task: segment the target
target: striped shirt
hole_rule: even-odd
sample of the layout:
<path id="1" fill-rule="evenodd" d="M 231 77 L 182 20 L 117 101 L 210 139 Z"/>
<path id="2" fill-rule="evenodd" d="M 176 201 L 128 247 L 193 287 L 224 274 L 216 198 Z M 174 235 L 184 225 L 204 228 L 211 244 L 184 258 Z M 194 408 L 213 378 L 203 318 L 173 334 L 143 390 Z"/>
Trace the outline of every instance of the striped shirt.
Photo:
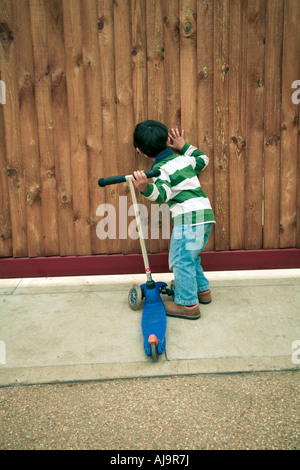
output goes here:
<path id="1" fill-rule="evenodd" d="M 209 158 L 195 147 L 191 145 L 185 144 L 179 154 L 174 154 L 168 149 L 160 153 L 157 157 L 152 167 L 154 169 L 158 169 L 162 172 L 158 178 L 153 178 L 153 183 L 149 183 L 146 191 L 142 194 L 151 201 L 159 203 L 167 203 L 170 209 L 174 225 L 180 225 L 188 222 L 192 225 L 196 225 L 206 223 L 215 223 L 213 211 L 209 200 L 201 187 L 199 180 L 197 176 L 209 164 Z"/>

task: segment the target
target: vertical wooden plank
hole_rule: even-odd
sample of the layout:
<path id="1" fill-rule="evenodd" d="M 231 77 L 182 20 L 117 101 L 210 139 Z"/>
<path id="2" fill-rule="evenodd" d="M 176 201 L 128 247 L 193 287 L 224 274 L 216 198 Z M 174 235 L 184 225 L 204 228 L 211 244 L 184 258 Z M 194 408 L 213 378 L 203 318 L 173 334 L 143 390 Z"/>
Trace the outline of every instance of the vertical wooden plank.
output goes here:
<path id="1" fill-rule="evenodd" d="M 18 257 L 27 256 L 28 252 L 27 247 L 27 235 L 26 218 L 25 197 L 24 164 L 22 160 L 22 155 L 20 137 L 20 120 L 19 111 L 17 63 L 15 34 L 18 27 L 13 16 L 13 7 L 12 2 L 4 0 L 1 2 L 0 19 L 1 29 L 0 38 L 1 42 L 0 49 L 0 61 L 1 79 L 6 83 L 6 103 L 3 109 L 6 149 L 8 187 L 10 206 L 10 211 L 12 231 L 13 256 Z"/>
<path id="2" fill-rule="evenodd" d="M 44 255 L 42 233 L 41 192 L 38 139 L 37 119 L 34 95 L 34 68 L 32 54 L 32 46 L 30 22 L 29 7 L 28 0 L 22 2 L 12 1 L 12 14 L 17 27 L 15 33 L 16 55 L 17 59 L 16 66 L 16 71 L 18 79 L 18 88 L 20 127 L 20 135 L 25 178 L 26 208 L 27 239 L 28 245 L 28 256 L 33 257 Z"/>
<path id="3" fill-rule="evenodd" d="M 100 51 L 101 77 L 101 93 L 102 115 L 103 156 L 104 170 L 105 176 L 111 176 L 119 174 L 118 156 L 117 119 L 116 86 L 114 56 L 114 35 L 113 12 L 113 3 L 108 0 L 98 0 L 97 4 L 98 14 L 99 47 Z M 119 189 L 118 185 L 105 187 L 105 202 L 111 204 L 116 210 L 119 203 Z M 109 253 L 121 253 L 121 243 L 117 236 L 116 240 L 107 239 L 107 243 L 106 248 Z"/>
<path id="4" fill-rule="evenodd" d="M 214 6 L 214 111 L 214 171 L 215 183 L 214 207 L 216 220 L 215 233 L 215 250 L 225 250 L 229 249 L 229 152 L 228 119 L 229 99 L 228 88 L 229 56 L 229 0 L 216 0 Z"/>
<path id="5" fill-rule="evenodd" d="M 147 47 L 148 69 L 148 114 L 147 119 L 153 119 L 165 123 L 165 111 L 166 107 L 165 94 L 165 85 L 164 62 L 165 53 L 163 31 L 164 33 L 162 6 L 161 0 L 146 0 L 147 34 Z M 160 251 L 160 240 L 151 238 L 146 244 L 149 251 L 153 253 Z M 143 199 L 142 203 L 148 208 L 148 223 L 150 228 L 151 203 L 145 202 Z M 148 160 L 144 165 L 148 164 L 150 169 L 152 162 Z"/>
<path id="6" fill-rule="evenodd" d="M 133 98 L 134 106 L 134 124 L 136 124 L 146 119 L 147 119 L 147 53 L 146 26 L 146 5 L 145 0 L 131 0 L 131 11 L 135 13 L 131 15 L 132 21 L 132 51 L 131 49 L 132 63 Z M 135 162 L 138 163 L 139 159 Z"/>
<path id="7" fill-rule="evenodd" d="M 297 89 L 297 93 L 298 111 L 298 129 L 297 152 L 297 212 L 296 219 L 297 223 L 296 242 L 296 247 L 300 249 L 300 101 L 300 96 L 299 83 Z M 297 19 L 297 23 L 298 25 L 297 30 L 296 43 L 298 46 L 298 56 L 299 58 L 300 30 L 299 25 L 300 19 L 299 4 L 298 2 L 296 11 Z M 296 73 L 299 78 L 300 76 L 300 61 L 298 61 L 298 71 L 296 66 Z M 292 92 L 296 91 L 294 88 Z"/>
<path id="8" fill-rule="evenodd" d="M 0 180 L 1 184 L 0 197 L 0 257 L 5 257 L 12 256 L 12 237 L 10 213 L 10 206 L 8 188 L 7 162 L 6 157 L 5 133 L 4 114 L 4 106 L 6 106 L 6 92 L 2 97 L 3 100 L 0 105 Z M 1 40 L 0 51 L 0 57 L 2 53 L 3 55 L 2 48 L 3 34 L 6 39 L 7 35 L 4 30 L 4 24 L 1 22 L 0 36 Z M 0 66 L 0 80 L 5 84 L 1 64 Z M 0 16 L 2 22 L 5 16 L 2 10 Z"/>
<path id="9" fill-rule="evenodd" d="M 90 209 L 91 237 L 91 254 L 106 253 L 106 240 L 101 240 L 97 237 L 96 230 L 96 225 L 100 218 L 96 216 L 98 206 L 104 203 L 105 192 L 99 188 L 97 182 L 99 178 L 104 176 L 104 169 L 102 139 L 101 88 L 101 62 L 99 54 L 98 27 L 98 23 L 97 4 L 96 0 L 81 0 L 81 10 L 83 30 L 83 64 L 85 71 L 85 104 L 86 144 L 88 156 L 89 189 Z"/>
<path id="10" fill-rule="evenodd" d="M 40 164 L 41 186 L 42 230 L 43 234 L 44 252 L 46 256 L 59 255 L 59 249 L 58 230 L 57 217 L 56 184 L 55 173 L 56 175 L 53 139 L 53 120 L 51 100 L 51 81 L 48 52 L 48 27 L 47 14 L 45 4 L 42 0 L 29 0 L 34 67 L 35 97 L 35 102 L 37 113 Z"/>
<path id="11" fill-rule="evenodd" d="M 297 209 L 296 220 L 297 224 L 296 231 L 296 247 L 300 249 L 300 91 L 299 82 L 297 88 L 292 90 L 297 92 L 297 103 L 299 103 L 294 106 L 298 106 L 298 129 L 297 150 Z M 297 29 L 296 42 L 298 49 L 298 58 L 300 53 L 299 47 L 300 41 L 300 30 L 299 25 L 300 19 L 299 4 L 298 2 L 296 12 L 297 20 L 297 25 L 298 25 Z M 298 61 L 298 69 L 297 66 L 297 62 L 295 68 L 296 74 L 299 78 L 296 80 L 300 80 L 300 61 Z"/>
<path id="12" fill-rule="evenodd" d="M 179 21 L 180 13 L 178 0 L 174 0 L 170 2 L 162 2 L 163 29 L 164 47 L 163 56 L 165 88 L 165 123 L 169 129 L 178 127 L 180 130 L 181 124 L 181 111 L 180 88 L 180 26 Z M 162 211 L 157 217 L 152 213 L 151 226 L 153 231 L 157 226 L 160 243 L 159 248 L 160 252 L 169 252 L 170 239 L 172 228 L 172 222 L 170 213 L 165 204 Z M 169 227 L 169 237 L 167 227 Z"/>
<path id="13" fill-rule="evenodd" d="M 132 30 L 132 48 L 131 52 L 132 64 L 133 103 L 133 113 L 134 125 L 148 119 L 148 72 L 147 49 L 147 27 L 146 4 L 146 0 L 131 0 L 132 22 L 131 20 Z M 135 157 L 134 168 L 141 170 L 146 170 L 151 168 L 151 162 L 136 152 Z M 145 205 L 149 215 L 151 212 L 151 202 L 137 194 L 138 202 Z M 141 252 L 138 240 L 132 247 L 132 252 Z M 147 249 L 149 249 L 149 242 L 147 242 Z M 131 195 L 127 193 L 129 200 Z"/>
<path id="14" fill-rule="evenodd" d="M 205 1 L 197 1 L 197 100 L 198 146 L 200 150 L 207 154 L 210 160 L 209 166 L 205 170 L 200 176 L 201 184 L 213 207 L 214 205 L 214 151 L 213 116 L 213 78 L 214 74 L 213 55 L 214 19 L 214 6 L 212 2 Z M 214 250 L 214 229 L 206 246 L 205 250 Z"/>
<path id="15" fill-rule="evenodd" d="M 180 91 L 180 36 L 179 13 L 179 0 L 173 0 L 170 2 L 162 2 L 162 10 L 164 29 L 163 27 L 164 47 L 164 51 L 162 52 L 164 61 L 165 87 L 165 124 L 170 128 L 181 127 L 181 114 Z"/>
<path id="16" fill-rule="evenodd" d="M 82 49 L 82 36 L 81 19 L 80 0 L 63 0 L 64 31 L 66 56 L 67 84 L 71 153 L 72 182 L 73 192 L 73 212 L 75 235 L 75 239 L 76 255 L 83 255 L 91 252 L 91 244 L 89 216 L 88 181 L 88 169 L 87 154 L 85 132 L 85 111 L 84 92 L 85 88 Z"/>
<path id="17" fill-rule="evenodd" d="M 181 92 L 181 126 L 184 130 L 188 143 L 198 146 L 197 131 L 197 45 L 197 2 L 194 0 L 180 0 L 180 70 Z"/>
<path id="18" fill-rule="evenodd" d="M 133 133 L 134 129 L 133 104 L 132 69 L 131 62 L 131 7 L 130 0 L 119 0 L 114 2 L 114 35 L 116 82 L 117 123 L 118 122 L 117 130 L 119 151 L 123 155 L 121 168 L 123 172 L 127 174 L 133 169 L 134 161 Z"/>
<path id="19" fill-rule="evenodd" d="M 163 23 L 161 0 L 147 0 L 146 4 L 147 28 L 147 46 L 148 68 L 148 119 L 153 119 L 164 123 L 165 109 L 164 69 L 164 56 Z"/>
<path id="20" fill-rule="evenodd" d="M 264 112 L 264 202 L 263 225 L 263 248 L 279 248 L 279 230 L 280 186 L 280 140 L 281 132 L 280 128 L 281 94 L 281 76 L 282 54 L 283 11 L 283 0 L 275 0 L 266 2 L 266 18 L 268 18 L 266 25 L 265 66 L 265 89 Z"/>
<path id="21" fill-rule="evenodd" d="M 300 117 L 298 120 L 298 132 L 297 153 L 297 214 L 296 218 L 297 222 L 296 245 L 297 248 L 300 248 Z M 298 44 L 300 41 L 300 28 L 298 28 L 298 40 L 297 38 Z M 298 90 L 297 95 L 298 100 L 299 100 L 299 85 L 297 89 Z M 298 108 L 298 110 L 300 105 L 298 101 Z M 300 114 L 300 109 L 298 115 L 299 116 Z M 299 75 L 300 77 L 300 73 L 299 71 Z"/>
<path id="22" fill-rule="evenodd" d="M 76 254 L 73 214 L 72 197 L 72 191 L 70 137 L 69 119 L 67 93 L 65 48 L 64 47 L 65 40 L 64 35 L 62 0 L 49 0 L 46 5 L 47 31 L 49 73 L 51 83 L 51 101 L 52 121 L 50 124 L 50 130 L 52 127 L 53 138 L 54 169 L 44 167 L 42 173 L 42 177 L 48 179 L 50 184 L 55 187 L 57 203 L 57 218 L 59 242 L 59 254 L 63 256 Z"/>
<path id="23" fill-rule="evenodd" d="M 134 126 L 139 123 L 147 119 L 148 113 L 148 102 L 147 97 L 148 93 L 147 72 L 147 58 L 146 17 L 146 5 L 145 0 L 131 0 L 131 11 L 135 13 L 131 15 L 132 21 L 131 27 L 132 29 L 132 47 L 131 51 L 132 67 L 133 100 L 133 112 Z M 144 169 L 144 162 L 139 155 L 135 152 L 135 169 Z"/>
<path id="24" fill-rule="evenodd" d="M 229 140 L 230 162 L 230 249 L 244 249 L 245 199 L 245 177 L 244 179 L 245 165 L 246 133 L 246 117 L 247 113 L 246 100 L 247 55 L 248 57 L 247 44 L 247 22 L 248 0 L 230 0 L 230 42 L 228 75 L 229 83 Z"/>
<path id="25" fill-rule="evenodd" d="M 0 181 L 1 185 L 0 196 L 0 257 L 7 257 L 12 256 L 12 234 L 11 230 L 10 207 L 8 191 L 7 164 L 6 157 L 5 134 L 3 112 L 3 107 L 6 104 L 0 104 Z M 0 80 L 2 79 L 0 73 Z"/>
<path id="26" fill-rule="evenodd" d="M 264 71 L 264 52 L 265 30 L 265 0 L 256 0 L 248 3 L 248 50 L 247 73 L 247 143 L 245 173 L 246 173 L 245 186 L 246 193 L 245 198 L 246 213 L 245 216 L 245 249 L 257 249 L 262 248 L 262 209 L 263 161 L 263 135 L 264 113 L 264 90 L 265 86 Z"/>
<path id="27" fill-rule="evenodd" d="M 132 49 L 131 20 L 131 0 L 120 0 L 114 3 L 114 40 L 115 54 L 116 88 L 117 118 L 118 155 L 122 155 L 122 159 L 119 163 L 119 172 L 122 174 L 131 174 L 135 169 L 135 150 L 133 146 L 134 119 L 133 108 L 133 91 L 131 53 Z M 122 253 L 129 253 L 137 250 L 137 242 L 127 235 L 121 242 Z M 127 202 L 127 212 L 132 203 L 128 190 L 128 184 L 126 183 L 119 186 L 119 195 L 122 200 Z M 119 202 L 116 208 L 119 218 L 119 229 L 121 224 L 122 237 L 125 235 L 125 229 L 127 218 L 122 208 L 122 204 Z M 118 235 L 120 238 L 120 229 Z"/>
<path id="28" fill-rule="evenodd" d="M 282 78 L 282 83 L 281 136 L 281 158 L 280 203 L 280 247 L 284 248 L 296 246 L 296 223 L 297 185 L 296 181 L 297 171 L 298 133 L 299 105 L 295 105 L 291 99 L 292 90 L 291 86 L 294 81 L 299 79 L 299 43 L 297 31 L 299 29 L 300 15 L 300 6 L 299 1 L 295 0 L 284 1 L 284 20 L 283 43 Z"/>
<path id="29" fill-rule="evenodd" d="M 245 249 L 261 248 L 262 244 L 262 176 L 263 121 L 263 105 L 264 77 L 264 68 L 263 64 L 264 56 L 264 20 L 263 3 L 258 1 L 248 5 L 248 19 L 249 23 L 248 46 L 247 83 L 247 103 L 249 111 L 247 117 L 247 139 L 246 162 L 245 168 L 246 176 L 246 198 L 245 203 L 246 207 L 245 240 Z"/>

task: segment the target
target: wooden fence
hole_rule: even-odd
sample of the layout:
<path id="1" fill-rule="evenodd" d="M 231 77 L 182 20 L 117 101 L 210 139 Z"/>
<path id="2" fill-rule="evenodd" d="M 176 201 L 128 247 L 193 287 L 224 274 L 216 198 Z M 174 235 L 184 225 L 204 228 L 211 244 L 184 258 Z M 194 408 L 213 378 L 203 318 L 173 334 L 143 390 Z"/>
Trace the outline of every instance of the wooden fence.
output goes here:
<path id="1" fill-rule="evenodd" d="M 130 173 L 137 168 L 149 169 L 152 163 L 135 155 L 132 140 L 134 124 L 145 119 L 161 120 L 168 126 L 183 128 L 189 143 L 196 145 L 210 157 L 210 164 L 199 179 L 213 205 L 217 222 L 207 248 L 211 250 L 261 249 L 300 247 L 300 203 L 299 84 L 294 82 L 300 79 L 300 0 L 0 0 L 0 76 L 1 81 L 0 132 L 0 257 L 28 257 L 140 252 L 138 241 L 128 237 L 124 221 L 129 225 L 134 218 L 129 209 L 131 202 L 126 184 L 100 189 L 97 184 L 98 177 Z M 116 238 L 100 239 L 96 230 L 105 215 L 105 202 L 114 208 L 117 222 Z M 149 232 L 148 248 L 151 253 L 168 251 L 169 239 L 154 239 Z M 150 220 L 152 206 L 142 198 Z"/>

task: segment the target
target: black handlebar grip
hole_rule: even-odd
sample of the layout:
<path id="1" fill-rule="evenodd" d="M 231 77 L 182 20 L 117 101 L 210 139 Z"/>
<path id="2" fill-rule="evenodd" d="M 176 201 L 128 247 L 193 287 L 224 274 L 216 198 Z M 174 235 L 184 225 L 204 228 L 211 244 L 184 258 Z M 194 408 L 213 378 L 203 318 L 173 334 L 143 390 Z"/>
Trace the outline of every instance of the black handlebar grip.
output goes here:
<path id="1" fill-rule="evenodd" d="M 160 176 L 161 172 L 159 169 L 156 169 L 147 171 L 144 172 L 147 177 L 147 178 L 151 178 Z"/>
<path id="2" fill-rule="evenodd" d="M 117 176 L 104 178 L 100 178 L 98 181 L 98 185 L 102 187 L 113 184 L 121 183 L 126 181 L 125 176 L 126 175 L 120 175 L 122 176 Z"/>
<path id="3" fill-rule="evenodd" d="M 126 175 L 122 175 L 118 176 L 104 178 L 100 178 L 98 181 L 98 185 L 101 187 L 108 185 L 116 184 L 125 182 L 126 180 Z M 148 171 L 144 172 L 147 178 L 149 178 L 158 177 L 160 174 L 160 170 L 156 169 Z"/>

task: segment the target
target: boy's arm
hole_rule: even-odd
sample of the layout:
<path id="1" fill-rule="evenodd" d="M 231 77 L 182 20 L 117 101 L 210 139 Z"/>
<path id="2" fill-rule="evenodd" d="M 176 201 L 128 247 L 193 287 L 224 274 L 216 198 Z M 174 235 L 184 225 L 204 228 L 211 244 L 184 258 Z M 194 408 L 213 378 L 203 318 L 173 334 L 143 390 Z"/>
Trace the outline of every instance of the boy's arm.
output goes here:
<path id="1" fill-rule="evenodd" d="M 195 161 L 195 169 L 196 173 L 199 173 L 204 170 L 204 168 L 208 165 L 209 161 L 209 159 L 207 155 L 202 152 L 197 148 L 191 145 L 187 144 L 186 143 L 182 149 L 181 148 L 180 154 L 187 156 L 194 157 Z"/>
<path id="2" fill-rule="evenodd" d="M 154 202 L 162 203 L 166 202 L 170 199 L 171 193 L 171 184 L 168 175 L 161 172 L 160 178 L 155 178 L 155 183 L 148 183 L 147 178 L 143 171 L 134 171 L 134 177 L 136 178 L 132 178 L 134 185 L 145 197 Z"/>

